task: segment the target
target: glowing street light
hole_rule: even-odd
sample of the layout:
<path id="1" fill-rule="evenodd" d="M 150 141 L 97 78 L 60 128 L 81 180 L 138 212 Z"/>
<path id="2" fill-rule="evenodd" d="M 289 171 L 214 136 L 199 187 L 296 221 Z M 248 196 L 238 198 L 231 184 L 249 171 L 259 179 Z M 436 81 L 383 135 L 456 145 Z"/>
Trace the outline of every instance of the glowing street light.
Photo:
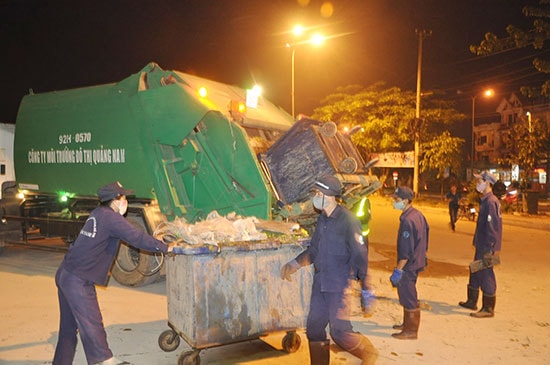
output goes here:
<path id="1" fill-rule="evenodd" d="M 474 166 L 475 144 L 475 136 L 474 132 L 475 118 L 475 103 L 477 96 L 481 95 L 485 97 L 491 97 L 494 95 L 494 91 L 492 89 L 488 89 L 483 92 L 483 93 L 472 96 L 472 114 L 471 119 L 472 127 L 471 125 L 472 130 L 471 143 L 472 143 L 471 166 L 472 174 L 474 170 Z"/>
<path id="2" fill-rule="evenodd" d="M 295 116 L 295 55 L 296 47 L 301 45 L 310 44 L 314 46 L 319 46 L 323 44 L 325 39 L 323 35 L 317 33 L 313 35 L 310 39 L 303 41 L 292 43 L 287 43 L 286 46 L 287 48 L 291 48 L 291 105 L 293 119 Z M 293 29 L 293 34 L 298 37 L 304 34 L 305 30 L 301 25 L 296 25 Z"/>
<path id="3" fill-rule="evenodd" d="M 302 25 L 298 24 L 299 25 L 295 25 L 293 29 L 293 34 L 297 37 L 301 37 L 303 35 L 304 31 L 304 27 Z"/>

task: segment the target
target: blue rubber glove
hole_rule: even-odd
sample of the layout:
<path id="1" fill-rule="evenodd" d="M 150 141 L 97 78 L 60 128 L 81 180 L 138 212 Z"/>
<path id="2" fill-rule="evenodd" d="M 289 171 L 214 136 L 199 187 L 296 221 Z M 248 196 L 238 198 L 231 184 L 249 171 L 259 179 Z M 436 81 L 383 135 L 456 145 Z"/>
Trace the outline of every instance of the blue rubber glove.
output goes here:
<path id="1" fill-rule="evenodd" d="M 403 273 L 403 271 L 396 268 L 393 271 L 392 275 L 390 276 L 390 280 L 392 284 L 393 287 L 398 287 Z"/>
<path id="2" fill-rule="evenodd" d="M 372 309 L 372 307 L 376 298 L 373 290 L 363 289 L 361 291 L 361 308 L 364 313 L 370 313 Z"/>

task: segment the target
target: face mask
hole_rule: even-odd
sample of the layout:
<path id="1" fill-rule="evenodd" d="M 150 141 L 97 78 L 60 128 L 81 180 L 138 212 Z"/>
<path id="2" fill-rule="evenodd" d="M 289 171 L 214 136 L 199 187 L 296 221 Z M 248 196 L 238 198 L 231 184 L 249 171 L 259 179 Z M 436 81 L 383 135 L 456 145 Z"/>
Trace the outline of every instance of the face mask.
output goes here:
<path id="1" fill-rule="evenodd" d="M 128 202 L 125 200 L 118 200 L 116 206 L 120 215 L 124 215 L 126 213 L 128 205 Z"/>
<path id="2" fill-rule="evenodd" d="M 316 209 L 321 210 L 325 209 L 329 204 L 328 200 L 324 199 L 324 195 L 320 196 L 315 195 L 312 199 L 312 201 L 313 205 Z"/>
<path id="3" fill-rule="evenodd" d="M 487 182 L 483 181 L 476 184 L 476 189 L 479 193 L 483 193 L 487 188 Z"/>
<path id="4" fill-rule="evenodd" d="M 403 210 L 406 206 L 406 204 L 404 200 L 400 200 L 402 201 L 393 201 L 393 205 L 394 209 L 399 210 Z"/>

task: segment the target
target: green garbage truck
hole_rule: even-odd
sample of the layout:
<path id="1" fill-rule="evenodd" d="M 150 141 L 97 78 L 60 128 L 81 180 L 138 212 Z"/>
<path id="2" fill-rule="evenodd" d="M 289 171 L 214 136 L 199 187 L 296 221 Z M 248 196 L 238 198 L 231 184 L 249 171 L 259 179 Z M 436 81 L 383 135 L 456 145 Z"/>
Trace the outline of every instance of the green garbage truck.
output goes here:
<path id="1" fill-rule="evenodd" d="M 296 220 L 307 219 L 309 213 L 303 207 L 314 179 L 327 173 L 340 177 L 346 189 L 344 197 L 349 206 L 365 206 L 360 201 L 381 186 L 378 180 L 369 175 L 365 163 L 347 136 L 336 130 L 335 124 L 310 120 L 296 121 L 286 112 L 269 101 L 254 89 L 247 90 L 176 71 L 164 70 L 155 63 L 150 63 L 141 70 L 117 83 L 42 93 L 31 92 L 22 99 L 15 124 L 14 153 L 15 180 L 2 183 L 0 250 L 8 243 L 27 243 L 30 234 L 62 237 L 68 245 L 74 240 L 89 213 L 98 203 L 96 196 L 97 187 L 115 180 L 136 191 L 130 199 L 127 219 L 151 234 L 161 222 L 183 217 L 189 222 L 201 221 L 213 210 L 222 215 L 232 212 L 267 220 L 275 219 Z M 163 273 L 162 257 L 137 250 L 122 243 L 111 275 L 123 285 L 140 286 L 156 281 Z"/>

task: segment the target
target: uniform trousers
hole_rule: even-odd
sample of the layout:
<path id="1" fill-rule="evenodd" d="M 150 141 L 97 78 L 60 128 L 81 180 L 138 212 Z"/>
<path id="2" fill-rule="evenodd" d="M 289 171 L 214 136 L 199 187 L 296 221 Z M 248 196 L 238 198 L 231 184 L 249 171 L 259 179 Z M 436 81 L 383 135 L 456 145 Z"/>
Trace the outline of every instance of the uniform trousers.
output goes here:
<path id="1" fill-rule="evenodd" d="M 72 365 L 74 359 L 77 343 L 77 333 L 79 333 L 87 360 L 88 364 L 95 364 L 111 358 L 113 355 L 108 345 L 102 318 L 97 299 L 96 290 L 94 283 L 77 277 L 68 271 L 61 265 L 56 274 L 56 284 L 58 288 L 58 292 L 60 311 L 60 318 L 59 337 L 52 365 Z"/>
<path id="2" fill-rule="evenodd" d="M 414 272 L 407 271 L 403 271 L 403 274 L 397 288 L 399 300 L 400 304 L 405 308 L 409 310 L 413 310 L 418 308 L 418 298 L 416 286 L 418 275 L 418 273 Z"/>
<path id="3" fill-rule="evenodd" d="M 490 296 L 494 296 L 496 293 L 496 278 L 493 267 L 490 267 L 470 274 L 468 286 L 474 289 L 481 289 L 484 294 Z"/>
<path id="4" fill-rule="evenodd" d="M 341 291 L 335 292 L 322 292 L 320 280 L 318 280 L 314 277 L 312 288 L 310 307 L 306 327 L 306 335 L 309 341 L 324 341 L 327 339 L 326 326 L 329 325 L 330 334 L 335 343 L 345 350 L 355 349 L 360 343 L 363 335 L 353 331 L 352 325 L 350 321 L 351 303 L 351 288 L 348 287 Z"/>

